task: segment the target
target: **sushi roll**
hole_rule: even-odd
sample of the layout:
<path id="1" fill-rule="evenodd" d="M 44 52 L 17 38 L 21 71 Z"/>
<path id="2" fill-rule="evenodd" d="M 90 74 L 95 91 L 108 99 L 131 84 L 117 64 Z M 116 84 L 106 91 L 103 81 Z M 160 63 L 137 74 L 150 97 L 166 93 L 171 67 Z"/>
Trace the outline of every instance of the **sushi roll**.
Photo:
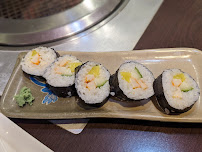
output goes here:
<path id="1" fill-rule="evenodd" d="M 56 95 L 60 97 L 70 97 L 76 93 L 76 91 L 74 87 L 75 77 L 75 68 L 81 65 L 83 63 L 74 56 L 69 55 L 65 55 L 63 56 L 58 58 L 52 65 L 47 68 L 43 76 L 45 78 L 48 85 L 51 91 Z"/>
<path id="2" fill-rule="evenodd" d="M 127 100 L 131 101 L 138 100 L 147 99 L 154 95 L 153 85 L 154 79 L 154 77 L 151 71 L 143 65 L 134 61 L 130 61 L 122 64 L 116 72 L 111 78 L 110 82 L 111 90 L 111 95 L 117 97 L 122 100 Z"/>
<path id="3" fill-rule="evenodd" d="M 22 60 L 21 64 L 22 68 L 22 70 L 26 73 L 30 75 L 41 76 L 43 75 L 47 67 L 53 63 L 56 59 L 58 54 L 52 49 L 51 48 L 43 47 L 38 47 L 28 52 Z"/>
<path id="4" fill-rule="evenodd" d="M 154 89 L 157 100 L 159 105 L 166 114 L 179 114 L 187 111 L 191 109 L 194 104 L 198 99 L 200 94 L 200 90 L 199 87 L 193 78 L 188 74 L 178 69 L 168 69 L 170 70 L 166 70 L 155 80 L 154 85 Z"/>
<path id="5" fill-rule="evenodd" d="M 110 91 L 110 87 L 109 82 L 110 74 L 108 70 L 102 65 L 98 63 L 92 62 L 86 62 L 77 69 L 77 71 L 75 81 L 75 87 L 77 91 L 77 93 L 80 99 L 85 102 L 85 104 L 93 105 L 97 104 L 98 105 L 104 103 L 108 98 Z"/>

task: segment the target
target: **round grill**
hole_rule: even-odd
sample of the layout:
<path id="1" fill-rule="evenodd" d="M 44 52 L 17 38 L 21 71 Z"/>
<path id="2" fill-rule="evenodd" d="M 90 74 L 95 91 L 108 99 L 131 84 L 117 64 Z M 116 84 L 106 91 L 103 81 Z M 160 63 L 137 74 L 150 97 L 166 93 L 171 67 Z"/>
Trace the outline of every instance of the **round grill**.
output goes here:
<path id="1" fill-rule="evenodd" d="M 74 36 L 96 25 L 108 17 L 117 10 L 123 8 L 127 4 L 128 0 L 0 0 L 0 44 L 13 45 L 32 45 L 50 42 Z"/>
<path id="2" fill-rule="evenodd" d="M 25 20 L 29 19 L 33 19 L 50 16 L 55 14 L 66 10 L 70 8 L 75 6 L 83 1 L 84 0 L 1 0 L 0 3 L 0 18 L 15 19 L 21 19 Z"/>

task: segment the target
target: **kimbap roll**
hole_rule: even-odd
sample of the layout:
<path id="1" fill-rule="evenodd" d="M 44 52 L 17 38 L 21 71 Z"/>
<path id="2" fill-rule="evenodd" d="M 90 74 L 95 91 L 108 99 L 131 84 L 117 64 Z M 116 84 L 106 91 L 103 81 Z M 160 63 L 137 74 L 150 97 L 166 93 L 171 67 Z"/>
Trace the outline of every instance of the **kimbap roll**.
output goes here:
<path id="1" fill-rule="evenodd" d="M 81 65 L 83 63 L 74 56 L 69 55 L 65 55 L 63 56 L 58 58 L 52 65 L 47 68 L 43 76 L 45 78 L 48 85 L 51 91 L 56 95 L 60 97 L 70 97 L 76 93 L 76 91 L 74 87 L 75 77 L 75 68 Z"/>
<path id="2" fill-rule="evenodd" d="M 155 80 L 154 85 L 154 89 L 157 100 L 159 105 L 166 114 L 179 114 L 187 111 L 191 109 L 194 104 L 198 99 L 200 94 L 200 90 L 199 87 L 193 78 L 188 74 L 178 69 L 170 69 L 163 71 L 163 73 Z"/>
<path id="3" fill-rule="evenodd" d="M 86 62 L 77 69 L 78 70 L 76 74 L 75 83 L 75 87 L 77 91 L 78 96 L 87 104 L 91 104 L 92 105 L 104 103 L 108 98 L 110 91 L 110 87 L 109 82 L 110 74 L 108 70 L 102 65 L 98 63 L 92 62 Z"/>
<path id="4" fill-rule="evenodd" d="M 38 47 L 28 52 L 22 60 L 21 64 L 22 68 L 23 71 L 28 74 L 38 76 L 42 76 L 44 73 L 47 67 L 54 62 L 57 57 L 57 54 L 53 49 L 44 47 Z"/>
<path id="5" fill-rule="evenodd" d="M 138 100 L 147 99 L 154 95 L 153 85 L 154 79 L 154 77 L 151 71 L 143 65 L 134 61 L 131 61 L 123 63 L 113 76 L 112 76 L 110 81 L 111 91 L 111 95 L 115 96 L 122 100 Z"/>

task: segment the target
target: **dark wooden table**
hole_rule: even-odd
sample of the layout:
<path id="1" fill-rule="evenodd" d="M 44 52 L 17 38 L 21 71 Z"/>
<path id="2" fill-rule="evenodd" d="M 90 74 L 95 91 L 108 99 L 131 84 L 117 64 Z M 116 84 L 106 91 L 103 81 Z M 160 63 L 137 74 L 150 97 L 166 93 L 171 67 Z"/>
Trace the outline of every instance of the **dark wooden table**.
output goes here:
<path id="1" fill-rule="evenodd" d="M 147 152 L 191 152 L 202 152 L 202 124 L 157 122 L 136 120 L 114 119 L 91 119 L 82 133 L 78 135 L 74 135 L 52 124 L 45 120 L 29 120 L 11 119 L 25 130 L 40 141 L 55 151 L 72 151 L 100 152 L 109 151 L 120 152 L 124 151 Z M 149 26 L 134 49 L 148 49 L 159 48 L 182 47 L 187 47 L 196 48 L 202 50 L 202 0 L 165 0 Z"/>

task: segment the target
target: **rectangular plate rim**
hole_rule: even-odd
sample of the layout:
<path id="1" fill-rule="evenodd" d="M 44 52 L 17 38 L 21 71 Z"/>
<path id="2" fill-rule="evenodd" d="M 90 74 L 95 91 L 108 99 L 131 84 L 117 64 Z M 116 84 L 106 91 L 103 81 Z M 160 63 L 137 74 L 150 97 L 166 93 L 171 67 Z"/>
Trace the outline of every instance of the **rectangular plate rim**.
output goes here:
<path id="1" fill-rule="evenodd" d="M 187 119 L 186 117 L 186 120 L 180 118 L 176 118 L 171 120 L 169 119 L 165 119 L 162 117 L 154 117 L 150 116 L 151 117 L 145 116 L 147 117 L 142 116 L 142 117 L 137 116 L 129 117 L 123 117 L 119 115 L 111 113 L 110 116 L 94 116 L 84 113 L 84 115 L 79 114 L 79 117 L 75 117 L 76 114 L 74 113 L 67 117 L 66 115 L 63 115 L 59 117 L 51 116 L 45 116 L 44 118 L 43 114 L 41 117 L 30 116 L 32 117 L 28 117 L 21 115 L 19 118 L 19 115 L 14 115 L 16 114 L 8 112 L 3 108 L 2 107 L 2 102 L 4 99 L 6 90 L 8 90 L 12 79 L 14 78 L 14 74 L 17 69 L 16 65 L 19 64 L 19 56 L 23 55 L 27 52 L 21 52 L 20 54 L 19 52 L 18 58 L 16 62 L 15 67 L 9 80 L 9 82 L 8 82 L 1 98 L 0 105 L 0 112 L 1 112 L 6 116 L 12 118 L 32 119 L 71 119 L 90 118 L 118 118 L 129 119 L 146 120 L 153 121 L 172 122 L 179 122 L 198 123 L 202 123 L 202 118 L 194 119 Z M 191 51 L 193 54 L 193 51 L 202 55 L 202 51 L 198 50 L 200 49 L 190 48 L 160 48 L 158 49 L 153 49 L 135 50 L 129 51 L 105 52 L 80 52 L 78 51 L 77 53 L 93 53 L 91 54 L 98 53 L 118 53 L 137 52 L 147 52 L 151 53 L 154 51 L 158 51 L 160 50 L 170 52 L 183 51 L 188 53 Z M 60 52 L 71 53 L 71 51 L 57 51 Z M 75 51 L 72 51 L 72 53 L 76 53 Z M 170 117 L 168 116 L 169 117 L 164 117 L 166 118 Z M 152 117 L 152 119 L 148 119 L 151 118 Z"/>

